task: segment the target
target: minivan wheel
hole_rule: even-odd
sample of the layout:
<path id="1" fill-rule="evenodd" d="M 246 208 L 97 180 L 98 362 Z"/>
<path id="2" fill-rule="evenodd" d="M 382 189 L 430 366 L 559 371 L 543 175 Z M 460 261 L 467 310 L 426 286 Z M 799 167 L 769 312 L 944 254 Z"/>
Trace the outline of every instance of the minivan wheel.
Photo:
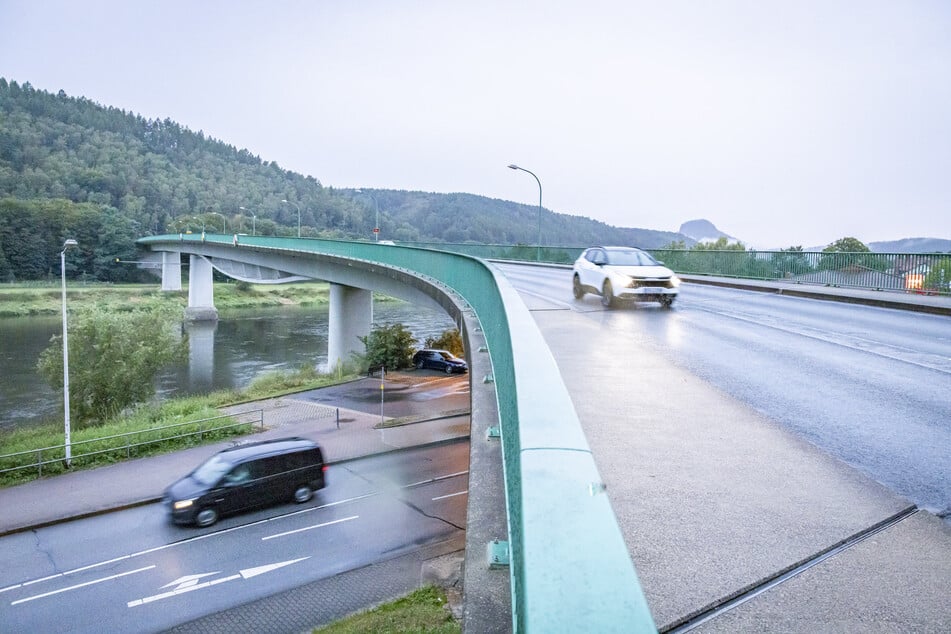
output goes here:
<path id="1" fill-rule="evenodd" d="M 293 498 L 296 503 L 302 503 L 306 502 L 312 498 L 313 492 L 309 486 L 305 485 L 300 485 L 294 490 Z"/>
<path id="2" fill-rule="evenodd" d="M 218 513 L 213 507 L 207 507 L 202 509 L 196 514 L 195 521 L 198 526 L 204 528 L 213 525 L 218 519 Z"/>

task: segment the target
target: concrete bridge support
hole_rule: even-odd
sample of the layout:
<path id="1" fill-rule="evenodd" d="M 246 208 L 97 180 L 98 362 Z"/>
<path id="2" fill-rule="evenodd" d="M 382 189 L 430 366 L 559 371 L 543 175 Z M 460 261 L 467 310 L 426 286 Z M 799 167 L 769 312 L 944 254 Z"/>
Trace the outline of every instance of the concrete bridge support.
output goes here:
<path id="1" fill-rule="evenodd" d="M 181 274 L 181 254 L 177 252 L 171 252 L 161 251 L 162 261 L 162 291 L 182 291 Z"/>
<path id="2" fill-rule="evenodd" d="M 189 274 L 188 303 L 185 313 L 186 319 L 194 321 L 203 320 L 217 320 L 218 314 L 213 302 L 213 293 L 212 266 L 209 260 L 199 255 L 190 255 Z"/>
<path id="3" fill-rule="evenodd" d="M 328 371 L 351 360 L 351 352 L 361 353 L 365 352 L 365 347 L 359 338 L 370 334 L 373 314 L 372 291 L 338 284 L 330 284 L 328 348 Z"/>

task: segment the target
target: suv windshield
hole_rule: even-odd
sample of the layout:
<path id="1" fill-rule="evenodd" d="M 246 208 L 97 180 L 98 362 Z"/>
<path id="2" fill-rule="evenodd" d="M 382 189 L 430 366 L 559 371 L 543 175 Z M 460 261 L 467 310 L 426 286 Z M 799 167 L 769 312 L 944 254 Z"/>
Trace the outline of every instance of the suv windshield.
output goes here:
<path id="1" fill-rule="evenodd" d="M 193 478 L 200 483 L 207 486 L 217 483 L 223 475 L 231 469 L 233 465 L 217 455 L 215 455 L 197 468 L 192 474 Z"/>
<path id="2" fill-rule="evenodd" d="M 606 252 L 609 265 L 630 266 L 653 266 L 658 264 L 656 260 L 649 254 L 643 251 L 636 249 L 628 250 L 607 250 Z"/>

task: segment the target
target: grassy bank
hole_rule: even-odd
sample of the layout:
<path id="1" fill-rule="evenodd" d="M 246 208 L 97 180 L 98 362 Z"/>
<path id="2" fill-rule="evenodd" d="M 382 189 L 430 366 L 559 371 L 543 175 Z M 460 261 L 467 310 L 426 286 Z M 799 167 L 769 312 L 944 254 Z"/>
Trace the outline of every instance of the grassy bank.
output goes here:
<path id="1" fill-rule="evenodd" d="M 427 586 L 395 601 L 380 606 L 372 610 L 354 615 L 323 628 L 314 630 L 315 633 L 326 634 L 405 633 L 454 634 L 461 632 L 461 626 L 453 617 L 447 607 L 447 599 L 443 590 L 433 586 Z"/>
<path id="2" fill-rule="evenodd" d="M 221 416 L 219 408 L 240 403 L 278 396 L 296 391 L 319 388 L 351 380 L 356 375 L 340 374 L 324 375 L 309 367 L 293 372 L 278 372 L 262 375 L 246 389 L 218 391 L 206 395 L 175 399 L 141 407 L 129 414 L 96 426 L 73 429 L 70 442 L 75 446 L 74 455 L 83 452 L 96 451 L 95 455 L 73 459 L 72 470 L 94 468 L 124 460 L 171 452 L 255 432 L 257 428 L 246 419 L 238 420 Z M 32 464 L 37 461 L 36 449 L 59 447 L 44 454 L 43 460 L 57 460 L 43 467 L 42 471 L 32 468 L 0 473 L 0 486 L 10 486 L 47 476 L 56 475 L 67 471 L 63 463 L 63 428 L 59 422 L 0 434 L 0 455 L 29 452 L 26 456 L 0 459 L 0 469 Z M 201 436 L 176 437 L 200 428 Z M 154 442 L 145 446 L 130 448 L 130 444 L 145 442 Z M 220 417 L 212 423 L 205 420 Z M 189 421 L 207 421 L 200 424 Z"/>
<path id="3" fill-rule="evenodd" d="M 214 302 L 219 311 L 262 307 L 326 305 L 329 301 L 329 285 L 323 281 L 273 285 L 220 282 L 214 284 Z M 136 285 L 85 284 L 81 282 L 67 281 L 67 303 L 72 310 L 93 305 L 103 305 L 115 311 L 129 310 L 146 303 L 157 302 L 174 304 L 184 308 L 187 304 L 187 290 L 176 292 L 162 292 L 158 284 Z M 61 286 L 57 283 L 0 284 L 0 317 L 21 317 L 39 315 L 59 315 L 62 309 Z"/>

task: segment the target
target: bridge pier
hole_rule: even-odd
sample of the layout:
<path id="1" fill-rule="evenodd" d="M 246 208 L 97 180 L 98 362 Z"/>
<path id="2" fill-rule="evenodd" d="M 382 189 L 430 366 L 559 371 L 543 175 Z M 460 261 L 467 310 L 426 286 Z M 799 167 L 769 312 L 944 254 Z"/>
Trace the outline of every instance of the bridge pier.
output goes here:
<path id="1" fill-rule="evenodd" d="M 161 291 L 182 291 L 181 274 L 181 254 L 177 252 L 162 251 L 162 266 L 161 270 L 162 274 L 162 280 Z"/>
<path id="2" fill-rule="evenodd" d="M 328 339 L 328 372 L 351 360 L 351 353 L 364 353 L 365 348 L 360 338 L 370 334 L 373 312 L 372 291 L 331 283 L 330 288 Z"/>
<path id="3" fill-rule="evenodd" d="M 217 310 L 214 305 L 213 294 L 212 266 L 209 260 L 199 255 L 190 255 L 189 272 L 188 303 L 185 313 L 186 319 L 191 321 L 210 320 L 217 320 L 218 316 Z"/>

